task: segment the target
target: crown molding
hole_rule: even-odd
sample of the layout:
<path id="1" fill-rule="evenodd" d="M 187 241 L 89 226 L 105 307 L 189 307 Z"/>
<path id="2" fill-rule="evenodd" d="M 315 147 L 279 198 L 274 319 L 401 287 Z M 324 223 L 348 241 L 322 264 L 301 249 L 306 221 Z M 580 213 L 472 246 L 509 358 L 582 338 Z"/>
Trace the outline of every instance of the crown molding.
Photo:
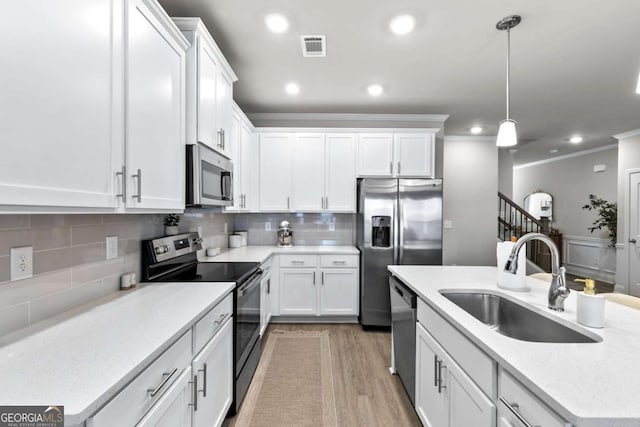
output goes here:
<path id="1" fill-rule="evenodd" d="M 172 19 L 160 5 L 156 0 L 143 0 L 144 4 L 153 12 L 155 16 L 170 34 L 184 51 L 188 50 L 191 45 L 189 42 L 176 25 Z"/>
<path id="2" fill-rule="evenodd" d="M 637 136 L 640 136 L 640 128 L 638 129 L 637 129 L 618 134 L 612 136 L 615 138 L 619 140 Z"/>
<path id="3" fill-rule="evenodd" d="M 618 143 L 603 146 L 572 153 L 551 158 L 532 162 L 516 166 L 514 166 L 514 170 L 519 169 L 550 163 L 567 159 L 586 155 L 599 152 L 610 150 L 618 147 Z"/>
<path id="4" fill-rule="evenodd" d="M 423 114 L 367 114 L 347 113 L 343 114 L 339 113 L 247 113 L 248 118 L 253 121 L 260 120 L 312 121 L 334 121 L 338 122 L 349 121 L 376 122 L 395 122 L 418 123 L 428 123 L 439 122 L 444 123 L 449 117 L 449 115 Z"/>

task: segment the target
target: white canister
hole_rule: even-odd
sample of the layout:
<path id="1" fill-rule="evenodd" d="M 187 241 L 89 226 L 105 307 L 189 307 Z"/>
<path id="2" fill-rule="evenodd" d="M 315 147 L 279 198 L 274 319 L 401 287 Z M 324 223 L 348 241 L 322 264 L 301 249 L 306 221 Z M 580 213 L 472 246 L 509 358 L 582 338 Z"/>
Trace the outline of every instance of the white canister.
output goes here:
<path id="1" fill-rule="evenodd" d="M 585 326 L 596 328 L 604 328 L 604 318 L 605 300 L 602 295 L 590 295 L 580 292 L 577 295 L 577 322 Z"/>
<path id="2" fill-rule="evenodd" d="M 238 234 L 230 234 L 229 237 L 229 248 L 237 248 L 242 246 L 242 236 Z"/>
<path id="3" fill-rule="evenodd" d="M 515 275 L 508 272 L 504 271 L 506 263 L 515 244 L 514 242 L 498 242 L 496 251 L 497 255 L 497 269 L 498 271 L 497 286 L 504 289 L 516 291 L 529 291 L 530 289 L 526 283 L 526 258 L 525 247 L 522 247 L 519 253 L 517 261 L 518 265 L 517 273 Z"/>
<path id="4" fill-rule="evenodd" d="M 242 242 L 241 246 L 246 246 L 247 244 L 248 236 L 248 232 L 246 231 L 237 231 L 233 233 L 242 236 Z"/>

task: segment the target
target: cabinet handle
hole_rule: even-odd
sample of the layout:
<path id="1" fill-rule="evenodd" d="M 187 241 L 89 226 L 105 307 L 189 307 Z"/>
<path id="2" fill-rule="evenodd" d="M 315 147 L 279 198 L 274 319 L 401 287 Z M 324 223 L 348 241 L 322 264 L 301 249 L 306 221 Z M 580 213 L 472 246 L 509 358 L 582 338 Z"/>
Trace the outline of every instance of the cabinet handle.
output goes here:
<path id="1" fill-rule="evenodd" d="M 245 208 L 246 208 L 246 194 L 242 194 L 242 206 L 240 207 Z"/>
<path id="2" fill-rule="evenodd" d="M 401 173 L 401 164 L 398 160 L 397 169 L 397 174 L 400 175 Z"/>
<path id="3" fill-rule="evenodd" d="M 137 194 L 133 195 L 132 197 L 133 199 L 137 199 L 138 203 L 140 203 L 142 199 L 142 194 L 141 182 L 142 178 L 141 169 L 137 169 L 137 174 L 132 175 L 132 178 L 136 178 L 137 180 Z"/>
<path id="4" fill-rule="evenodd" d="M 328 210 L 329 208 L 329 204 L 328 197 L 329 196 L 325 197 L 325 209 Z"/>
<path id="5" fill-rule="evenodd" d="M 270 277 L 267 281 L 267 294 L 270 294 L 270 287 L 271 281 Z"/>
<path id="6" fill-rule="evenodd" d="M 222 135 L 222 149 L 225 150 L 226 142 L 226 134 L 224 129 L 221 129 Z"/>
<path id="7" fill-rule="evenodd" d="M 126 201 L 126 167 L 122 166 L 121 172 L 116 172 L 116 176 L 120 176 L 121 178 L 121 187 L 122 189 L 120 194 L 116 194 L 116 197 L 120 197 L 124 201 Z"/>
<path id="8" fill-rule="evenodd" d="M 177 372 L 177 368 L 175 368 L 169 373 L 163 373 L 163 379 L 160 384 L 156 387 L 152 389 L 148 389 L 147 392 L 150 392 L 150 397 L 155 397 L 159 391 L 163 388 L 172 376 Z"/>
<path id="9" fill-rule="evenodd" d="M 324 276 L 325 272 L 323 270 L 321 273 L 321 285 L 324 285 Z"/>
<path id="10" fill-rule="evenodd" d="M 446 389 L 446 387 L 447 386 L 443 385 L 442 374 L 442 360 L 438 360 L 437 362 L 438 366 L 438 393 L 440 394 L 442 391 L 442 389 Z"/>
<path id="11" fill-rule="evenodd" d="M 313 284 L 315 287 L 316 283 L 316 273 L 314 270 L 313 275 Z"/>
<path id="12" fill-rule="evenodd" d="M 437 387 L 438 385 L 438 359 L 437 355 L 434 355 L 434 387 Z"/>
<path id="13" fill-rule="evenodd" d="M 194 410 L 194 412 L 198 410 L 198 406 L 197 402 L 198 400 L 198 386 L 197 375 L 194 375 L 193 381 L 190 383 L 193 384 L 193 390 L 194 402 L 189 404 L 189 406 L 193 406 Z"/>
<path id="14" fill-rule="evenodd" d="M 516 403 L 509 403 L 504 397 L 500 396 L 499 399 L 516 418 L 523 424 L 527 427 L 538 427 L 540 426 L 535 426 L 530 423 L 519 413 L 518 408 L 519 410 L 519 405 Z"/>
<path id="15" fill-rule="evenodd" d="M 222 128 L 217 132 L 218 136 L 218 142 L 217 147 L 222 149 L 223 147 L 223 130 Z"/>
<path id="16" fill-rule="evenodd" d="M 198 372 L 203 372 L 203 389 L 201 390 L 203 394 L 203 398 L 207 396 L 207 365 L 208 364 L 204 363 L 203 369 L 199 369 Z"/>
<path id="17" fill-rule="evenodd" d="M 393 162 L 391 161 L 389 162 L 390 168 L 390 174 L 393 175 Z"/>

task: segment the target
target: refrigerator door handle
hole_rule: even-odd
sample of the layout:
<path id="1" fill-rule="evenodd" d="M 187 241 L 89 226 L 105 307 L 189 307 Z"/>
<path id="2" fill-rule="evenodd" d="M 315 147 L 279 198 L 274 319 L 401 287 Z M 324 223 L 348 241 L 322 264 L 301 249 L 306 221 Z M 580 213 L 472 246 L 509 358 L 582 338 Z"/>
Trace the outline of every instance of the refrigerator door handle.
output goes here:
<path id="1" fill-rule="evenodd" d="M 398 231 L 398 256 L 395 262 L 400 265 L 403 265 L 404 257 L 404 227 L 403 225 L 405 222 L 403 204 L 402 200 L 398 200 L 398 213 L 397 217 Z"/>
<path id="2" fill-rule="evenodd" d="M 392 224 L 393 222 L 392 231 L 393 235 L 391 240 L 393 245 L 393 261 L 395 265 L 399 264 L 399 256 L 398 251 L 399 247 L 398 230 L 399 226 L 398 215 L 398 199 L 393 204 L 393 213 Z"/>

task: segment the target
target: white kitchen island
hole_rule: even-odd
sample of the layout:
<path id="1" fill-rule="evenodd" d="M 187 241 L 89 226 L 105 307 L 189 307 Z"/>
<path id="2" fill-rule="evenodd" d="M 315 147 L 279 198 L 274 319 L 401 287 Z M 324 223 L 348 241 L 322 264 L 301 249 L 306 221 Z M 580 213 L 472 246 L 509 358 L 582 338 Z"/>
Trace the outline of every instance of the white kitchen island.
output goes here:
<path id="1" fill-rule="evenodd" d="M 640 426 L 640 339 L 640 311 L 606 301 L 604 329 L 587 328 L 576 324 L 576 292 L 572 291 L 565 304 L 565 312 L 555 312 L 547 308 L 547 291 L 550 284 L 529 278 L 532 290 L 528 292 L 507 291 L 496 287 L 497 271 L 495 267 L 421 266 L 390 266 L 389 271 L 416 292 L 419 299 L 418 310 L 419 329 L 421 312 L 430 313 L 436 324 L 444 319 L 441 326 L 451 331 L 438 342 L 446 349 L 445 343 L 459 332 L 462 339 L 476 347 L 465 354 L 458 352 L 462 360 L 475 351 L 481 356 L 466 364 L 460 363 L 470 376 L 472 387 L 482 388 L 482 378 L 492 369 L 496 370 L 492 380 L 482 391 L 494 404 L 493 420 L 499 426 L 516 425 L 501 417 L 499 394 L 513 384 L 511 377 L 515 378 L 530 394 L 553 410 L 563 421 L 560 425 L 586 426 Z M 601 342 L 576 344 L 526 342 L 502 335 L 481 322 L 442 295 L 441 290 L 486 290 L 525 304 L 534 310 L 582 332 L 588 336 L 601 338 Z M 492 362 L 482 373 L 478 369 L 484 356 Z M 521 413 L 527 410 L 521 404 Z"/>

